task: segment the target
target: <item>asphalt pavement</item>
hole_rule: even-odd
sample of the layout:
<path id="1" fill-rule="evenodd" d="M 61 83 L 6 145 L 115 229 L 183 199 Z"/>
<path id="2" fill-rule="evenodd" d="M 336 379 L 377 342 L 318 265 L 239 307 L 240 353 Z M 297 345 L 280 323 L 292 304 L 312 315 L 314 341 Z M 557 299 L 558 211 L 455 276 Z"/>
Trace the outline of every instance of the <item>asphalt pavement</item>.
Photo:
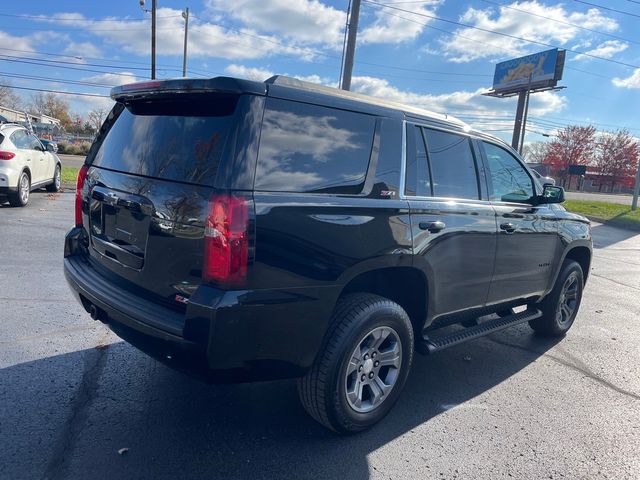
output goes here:
<path id="1" fill-rule="evenodd" d="M 631 205 L 632 201 L 632 195 L 626 194 L 612 194 L 606 193 L 584 192 L 570 192 L 566 191 L 565 194 L 566 198 L 572 200 L 579 200 L 596 201 L 627 205 Z"/>
<path id="2" fill-rule="evenodd" d="M 308 417 L 300 406 L 293 381 L 237 385 L 207 385 L 168 369 L 117 338 L 100 323 L 92 321 L 70 295 L 62 273 L 63 236 L 73 221 L 73 193 L 51 194 L 35 192 L 27 209 L 0 207 L 0 244 L 4 252 L 0 268 L 0 479 L 177 479 L 360 479 L 499 478 L 640 479 L 640 234 L 601 225 L 594 225 L 595 258 L 579 316 L 569 334 L 561 341 L 538 338 L 525 324 L 427 357 L 418 355 L 402 397 L 389 416 L 369 432 L 345 438 L 331 434 Z"/>

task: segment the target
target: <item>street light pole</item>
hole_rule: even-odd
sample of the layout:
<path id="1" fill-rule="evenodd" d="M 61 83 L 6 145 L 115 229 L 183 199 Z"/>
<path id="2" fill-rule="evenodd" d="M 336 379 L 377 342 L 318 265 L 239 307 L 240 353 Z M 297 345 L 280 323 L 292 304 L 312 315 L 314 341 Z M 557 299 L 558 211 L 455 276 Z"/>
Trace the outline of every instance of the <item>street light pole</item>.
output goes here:
<path id="1" fill-rule="evenodd" d="M 182 16 L 185 21 L 184 40 L 183 63 L 182 76 L 186 78 L 187 55 L 188 34 L 189 16 L 189 9 L 188 7 L 182 12 Z"/>

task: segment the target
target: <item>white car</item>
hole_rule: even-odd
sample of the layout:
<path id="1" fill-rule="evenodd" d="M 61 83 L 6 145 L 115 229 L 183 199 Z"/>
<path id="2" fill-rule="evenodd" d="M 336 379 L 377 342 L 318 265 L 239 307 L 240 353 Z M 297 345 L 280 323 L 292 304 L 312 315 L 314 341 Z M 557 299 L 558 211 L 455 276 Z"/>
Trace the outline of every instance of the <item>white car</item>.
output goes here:
<path id="1" fill-rule="evenodd" d="M 28 202 L 31 191 L 37 188 L 46 187 L 47 191 L 54 192 L 60 190 L 61 180 L 61 163 L 58 156 L 45 148 L 35 135 L 31 134 L 26 128 L 16 124 L 1 124 L 0 129 L 0 196 L 7 196 L 11 206 L 25 206 Z"/>

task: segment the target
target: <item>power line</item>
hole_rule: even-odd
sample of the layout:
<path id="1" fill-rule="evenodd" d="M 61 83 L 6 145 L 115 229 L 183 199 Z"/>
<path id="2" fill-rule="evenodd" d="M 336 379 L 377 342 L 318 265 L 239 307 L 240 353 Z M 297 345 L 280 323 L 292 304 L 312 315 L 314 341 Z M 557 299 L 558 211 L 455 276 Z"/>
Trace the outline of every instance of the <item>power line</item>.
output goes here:
<path id="1" fill-rule="evenodd" d="M 111 18 L 113 19 L 97 19 L 77 18 L 79 19 L 39 16 L 17 14 L 8 14 L 0 13 L 0 17 L 24 18 L 26 19 L 33 20 L 59 22 L 85 22 L 89 23 L 100 22 L 137 22 L 141 23 L 148 21 L 144 19 Z M 172 18 L 182 17 L 180 15 L 171 15 L 169 16 L 157 17 L 157 19 Z"/>
<path id="2" fill-rule="evenodd" d="M 595 7 L 601 9 L 610 11 L 631 16 L 640 18 L 640 15 L 633 13 L 612 8 L 592 3 L 581 0 L 574 0 L 575 2 Z M 635 3 L 637 2 L 632 2 Z"/>
<path id="3" fill-rule="evenodd" d="M 35 80 L 48 81 L 54 83 L 61 83 L 84 86 L 107 88 L 112 88 L 114 85 L 109 85 L 78 80 L 60 79 L 49 77 L 36 76 L 10 73 L 6 72 L 0 72 L 0 77 L 5 77 L 23 79 Z"/>
<path id="4" fill-rule="evenodd" d="M 73 70 L 97 73 L 104 74 L 110 74 L 114 75 L 130 77 L 131 75 L 124 73 L 114 72 L 76 67 L 62 65 L 48 64 L 30 61 L 24 60 L 3 58 L 0 55 L 0 61 L 20 63 L 42 66 L 43 67 L 59 68 Z"/>
<path id="5" fill-rule="evenodd" d="M 361 0 L 367 4 L 383 8 L 391 9 L 414 15 L 432 19 L 459 26 L 509 38 L 552 48 L 562 48 L 555 45 L 510 34 L 480 27 L 435 16 L 403 9 L 389 5 L 384 5 L 368 0 Z M 621 65 L 632 68 L 640 68 L 640 66 L 631 64 L 581 51 L 569 48 L 565 48 L 566 51 L 605 61 Z M 428 26 L 426 23 L 414 22 L 426 26 Z M 404 17 L 400 17 L 406 20 L 412 21 Z M 448 32 L 454 35 L 458 35 L 453 32 Z"/>
<path id="6" fill-rule="evenodd" d="M 23 87 L 11 85 L 0 84 L 0 87 L 4 87 L 9 88 L 22 90 L 43 92 L 48 93 L 53 93 L 66 95 L 79 96 L 95 97 L 104 98 L 111 98 L 107 95 L 95 94 L 88 93 L 70 92 L 61 91 L 57 90 L 43 89 Z"/>
<path id="7" fill-rule="evenodd" d="M 640 44 L 640 41 L 633 40 L 608 33 L 585 27 L 572 23 L 556 19 L 546 16 L 538 14 L 525 10 L 517 8 L 491 0 L 480 0 L 486 3 L 495 5 L 504 8 L 516 11 L 540 18 L 548 20 L 565 25 L 574 27 L 583 30 L 613 38 L 635 44 Z"/>

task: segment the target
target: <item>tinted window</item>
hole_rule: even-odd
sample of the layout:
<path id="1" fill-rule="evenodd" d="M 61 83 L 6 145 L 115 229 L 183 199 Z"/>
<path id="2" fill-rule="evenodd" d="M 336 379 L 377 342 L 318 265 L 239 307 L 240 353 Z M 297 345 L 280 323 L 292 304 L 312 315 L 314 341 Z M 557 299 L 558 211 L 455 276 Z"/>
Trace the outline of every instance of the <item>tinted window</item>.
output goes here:
<path id="1" fill-rule="evenodd" d="M 124 109 L 105 137 L 93 161 L 93 165 L 119 171 L 152 177 L 206 185 L 213 185 L 229 132 L 233 124 L 233 114 L 237 98 L 214 96 L 202 96 L 198 101 L 188 100 L 131 104 Z"/>
<path id="2" fill-rule="evenodd" d="M 10 137 L 12 142 L 17 148 L 24 149 L 29 149 L 30 145 L 29 136 L 25 130 L 17 130 Z"/>
<path id="3" fill-rule="evenodd" d="M 407 195 L 428 196 L 432 195 L 430 177 L 428 165 L 427 154 L 422 129 L 417 126 L 408 126 L 407 139 L 408 143 L 407 150 L 407 161 L 406 184 L 405 192 Z"/>
<path id="4" fill-rule="evenodd" d="M 425 128 L 424 131 L 432 175 L 433 195 L 437 197 L 447 197 L 467 199 L 479 199 L 477 175 L 474 158 L 471 148 L 470 140 L 464 136 L 449 133 Z"/>
<path id="5" fill-rule="evenodd" d="M 255 185 L 255 190 L 272 191 L 337 193 L 359 193 L 363 188 L 371 151 L 375 124 L 374 117 L 329 108 L 274 99 L 269 99 L 263 120 Z"/>
<path id="6" fill-rule="evenodd" d="M 532 181 L 525 169 L 514 156 L 504 149 L 489 143 L 483 142 L 484 147 L 489 169 L 492 188 L 490 199 L 496 201 L 501 201 L 520 202 L 529 200 L 533 195 L 533 190 Z"/>

